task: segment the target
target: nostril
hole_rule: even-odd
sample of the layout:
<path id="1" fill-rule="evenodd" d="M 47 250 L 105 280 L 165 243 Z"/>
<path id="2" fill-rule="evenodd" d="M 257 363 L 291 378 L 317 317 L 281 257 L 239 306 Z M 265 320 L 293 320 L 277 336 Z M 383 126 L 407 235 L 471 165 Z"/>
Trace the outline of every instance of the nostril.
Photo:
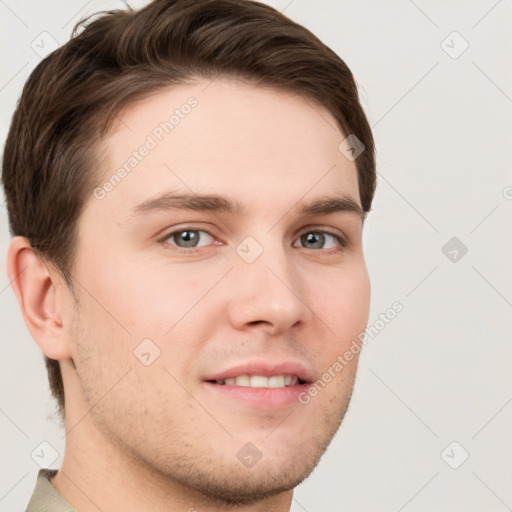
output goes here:
<path id="1" fill-rule="evenodd" d="M 257 321 L 253 321 L 249 322 L 249 325 L 255 325 L 264 324 L 268 323 L 268 322 L 261 320 Z"/>

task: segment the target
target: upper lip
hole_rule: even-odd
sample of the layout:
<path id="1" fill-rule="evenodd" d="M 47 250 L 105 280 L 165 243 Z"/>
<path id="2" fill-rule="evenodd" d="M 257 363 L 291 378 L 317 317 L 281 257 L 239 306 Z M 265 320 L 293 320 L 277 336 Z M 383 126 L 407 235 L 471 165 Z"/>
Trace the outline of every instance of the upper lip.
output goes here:
<path id="1" fill-rule="evenodd" d="M 290 360 L 269 363 L 268 361 L 252 361 L 235 365 L 205 377 L 204 381 L 219 381 L 243 375 L 259 375 L 269 377 L 274 376 L 287 375 L 296 376 L 302 381 L 308 383 L 313 381 L 311 373 L 306 366 L 299 362 Z"/>

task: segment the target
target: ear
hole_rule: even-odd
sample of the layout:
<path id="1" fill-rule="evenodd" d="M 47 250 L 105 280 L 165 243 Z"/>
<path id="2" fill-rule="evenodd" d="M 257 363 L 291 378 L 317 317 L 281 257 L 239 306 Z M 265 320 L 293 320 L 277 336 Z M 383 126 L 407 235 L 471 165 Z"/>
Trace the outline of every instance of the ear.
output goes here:
<path id="1" fill-rule="evenodd" d="M 34 251 L 28 239 L 24 237 L 17 236 L 12 239 L 9 247 L 7 259 L 7 269 L 9 280 L 23 315 L 24 320 L 31 335 L 46 356 L 52 359 L 59 360 L 71 358 L 68 336 L 62 317 L 63 311 L 58 298 L 64 297 L 64 284 L 55 271 L 51 273 L 47 266 Z"/>

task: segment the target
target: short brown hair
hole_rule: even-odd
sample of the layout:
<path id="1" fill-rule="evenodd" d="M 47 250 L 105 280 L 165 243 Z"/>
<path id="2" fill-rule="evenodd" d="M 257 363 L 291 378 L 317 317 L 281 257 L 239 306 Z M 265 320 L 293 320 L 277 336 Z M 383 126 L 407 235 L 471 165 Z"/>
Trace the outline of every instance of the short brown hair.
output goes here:
<path id="1" fill-rule="evenodd" d="M 354 134 L 366 147 L 356 161 L 361 204 L 365 213 L 370 210 L 376 183 L 374 143 L 370 127 L 359 101 L 357 87 L 351 72 L 343 60 L 309 31 L 269 6 L 252 0 L 156 0 L 141 10 L 109 11 L 81 22 L 75 27 L 71 40 L 45 58 L 34 70 L 27 81 L 12 120 L 3 155 L 2 181 L 5 189 L 11 234 L 27 237 L 34 250 L 58 269 L 71 289 L 77 222 L 83 207 L 99 179 L 99 173 L 94 171 L 98 145 L 107 133 L 115 116 L 130 103 L 173 84 L 181 84 L 195 78 L 213 79 L 218 76 L 237 78 L 259 85 L 296 93 L 326 108 L 334 117 L 345 135 Z M 51 390 L 64 416 L 64 389 L 58 361 L 45 358 Z"/>

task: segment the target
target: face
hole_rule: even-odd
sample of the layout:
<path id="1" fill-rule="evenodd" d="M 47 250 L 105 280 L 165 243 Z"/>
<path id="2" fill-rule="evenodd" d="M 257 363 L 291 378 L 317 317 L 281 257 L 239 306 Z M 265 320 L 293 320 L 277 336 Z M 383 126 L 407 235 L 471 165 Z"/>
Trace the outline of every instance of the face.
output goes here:
<path id="1" fill-rule="evenodd" d="M 292 94 L 219 79 L 209 84 L 203 81 L 171 88 L 126 109 L 103 147 L 99 185 L 87 201 L 78 226 L 79 240 L 75 270 L 78 298 L 70 341 L 78 385 L 65 400 L 87 407 L 91 424 L 111 446 L 161 477 L 221 500 L 246 502 L 295 487 L 312 471 L 341 423 L 351 397 L 357 363 L 357 354 L 341 369 L 332 369 L 367 324 L 370 289 L 362 248 L 362 223 L 356 166 L 337 149 L 345 137 L 328 111 Z"/>

